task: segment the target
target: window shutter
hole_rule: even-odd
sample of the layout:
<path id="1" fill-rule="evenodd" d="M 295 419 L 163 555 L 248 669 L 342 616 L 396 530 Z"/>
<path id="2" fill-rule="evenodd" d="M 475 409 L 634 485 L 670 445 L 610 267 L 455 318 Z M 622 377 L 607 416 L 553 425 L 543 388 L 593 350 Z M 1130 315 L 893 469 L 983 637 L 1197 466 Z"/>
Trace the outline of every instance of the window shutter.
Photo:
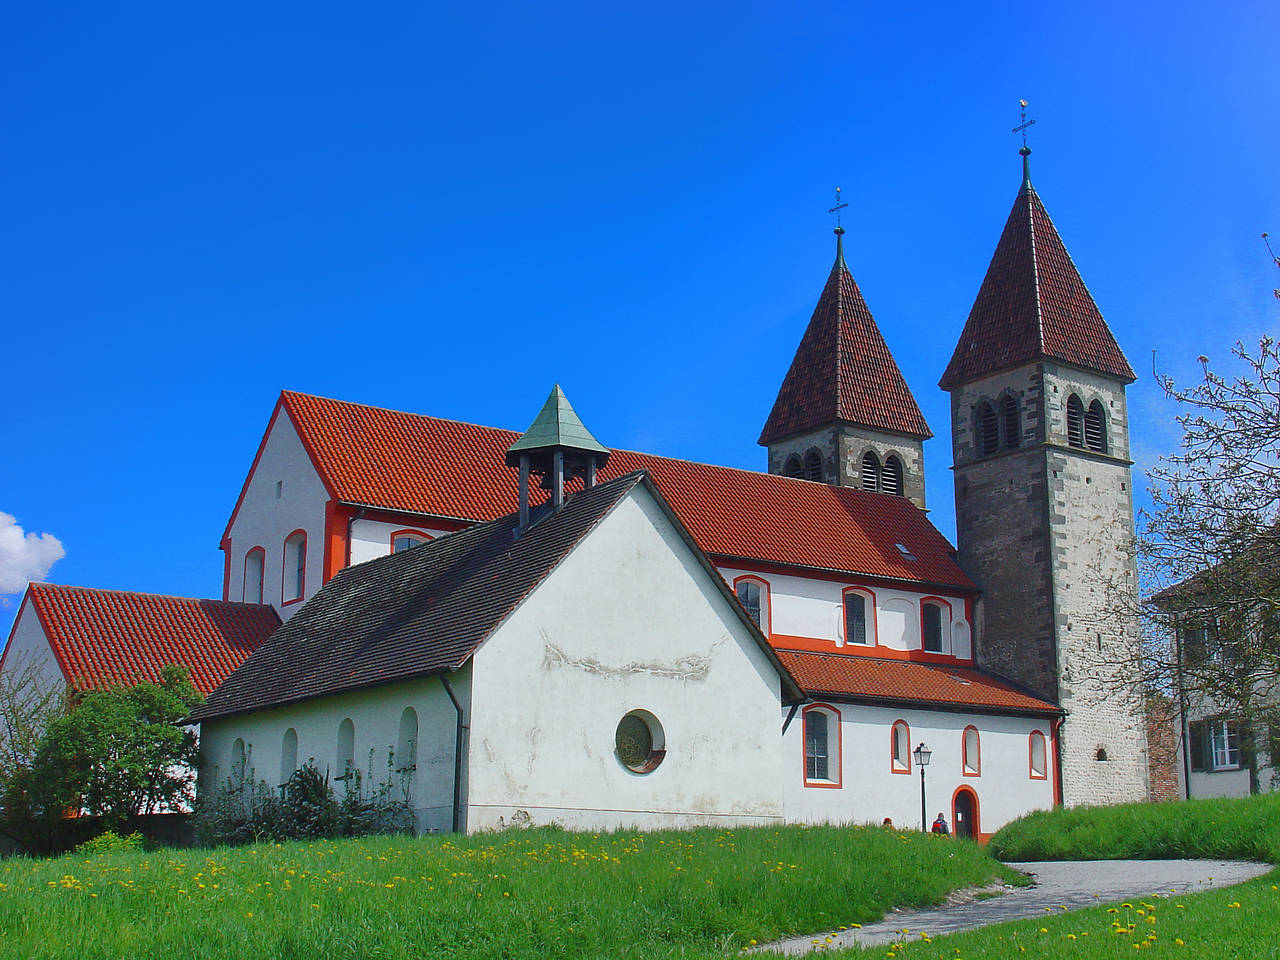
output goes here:
<path id="1" fill-rule="evenodd" d="M 1203 721 L 1198 721 L 1188 724 L 1188 742 L 1191 770 L 1196 771 L 1203 771 L 1207 769 L 1206 761 L 1207 747 L 1207 723 Z"/>

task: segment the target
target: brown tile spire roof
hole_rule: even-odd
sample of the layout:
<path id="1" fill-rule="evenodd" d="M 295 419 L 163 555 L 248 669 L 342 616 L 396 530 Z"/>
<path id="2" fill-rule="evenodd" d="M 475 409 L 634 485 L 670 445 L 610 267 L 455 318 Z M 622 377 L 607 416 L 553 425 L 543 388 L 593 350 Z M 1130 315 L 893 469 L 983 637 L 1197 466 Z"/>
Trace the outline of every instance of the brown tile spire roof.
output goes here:
<path id="1" fill-rule="evenodd" d="M 1024 179 L 952 358 L 939 383 L 946 390 L 1006 368 L 1044 358 L 1062 361 L 1131 382 L 1136 378 L 1066 250 L 1031 181 L 1024 154 Z"/>
<path id="2" fill-rule="evenodd" d="M 758 442 L 763 445 L 841 421 L 924 439 L 933 435 L 890 352 L 843 257 L 841 236 L 838 228 L 836 260 Z"/>

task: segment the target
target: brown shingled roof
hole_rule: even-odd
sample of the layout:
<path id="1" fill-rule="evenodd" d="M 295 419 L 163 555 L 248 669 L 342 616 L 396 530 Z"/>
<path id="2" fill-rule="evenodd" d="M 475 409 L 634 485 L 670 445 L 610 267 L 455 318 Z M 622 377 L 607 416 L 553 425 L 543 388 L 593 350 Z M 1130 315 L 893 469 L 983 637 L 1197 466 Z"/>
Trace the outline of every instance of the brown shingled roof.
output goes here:
<path id="1" fill-rule="evenodd" d="M 848 655 L 779 650 L 778 658 L 809 696 L 817 698 L 841 698 L 864 702 L 914 702 L 932 708 L 980 709 L 984 711 L 1020 714 L 1061 714 L 1060 707 L 1023 691 L 1008 682 L 976 669 L 946 665 Z"/>
<path id="2" fill-rule="evenodd" d="M 280 626 L 279 617 L 271 606 L 37 583 L 29 584 L 28 596 L 69 684 L 78 689 L 159 680 L 161 668 L 172 663 L 189 667 L 192 684 L 206 696 Z"/>
<path id="3" fill-rule="evenodd" d="M 1028 176 L 1020 189 L 952 357 L 939 383 L 946 390 L 1000 370 L 1042 358 L 1062 361 L 1132 382 L 1136 378 L 1077 270 Z"/>
<path id="4" fill-rule="evenodd" d="M 838 243 L 837 257 L 758 442 L 763 445 L 841 421 L 921 438 L 933 435 L 885 342 L 848 267 Z"/>

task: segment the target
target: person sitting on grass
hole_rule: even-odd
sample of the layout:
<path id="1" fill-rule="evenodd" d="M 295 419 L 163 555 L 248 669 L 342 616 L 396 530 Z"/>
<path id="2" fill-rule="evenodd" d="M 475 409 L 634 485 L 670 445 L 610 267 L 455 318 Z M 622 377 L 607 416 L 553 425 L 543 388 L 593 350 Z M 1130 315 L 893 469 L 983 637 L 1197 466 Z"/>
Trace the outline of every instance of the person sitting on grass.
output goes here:
<path id="1" fill-rule="evenodd" d="M 949 835 L 950 832 L 948 824 L 943 813 L 939 812 L 931 828 L 931 832 L 935 834 Z"/>

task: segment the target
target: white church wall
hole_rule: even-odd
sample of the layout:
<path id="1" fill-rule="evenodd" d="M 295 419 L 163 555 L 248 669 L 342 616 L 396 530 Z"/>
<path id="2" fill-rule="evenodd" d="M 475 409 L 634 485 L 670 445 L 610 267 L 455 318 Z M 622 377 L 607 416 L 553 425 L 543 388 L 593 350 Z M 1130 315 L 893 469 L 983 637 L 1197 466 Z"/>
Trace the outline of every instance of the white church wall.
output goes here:
<path id="1" fill-rule="evenodd" d="M 433 539 L 450 531 L 429 525 L 406 522 L 394 523 L 361 518 L 351 522 L 350 551 L 350 565 L 361 563 L 390 553 L 392 535 L 402 531 L 415 531 Z"/>
<path id="2" fill-rule="evenodd" d="M 67 681 L 52 649 L 29 594 L 24 599 L 4 650 L 3 671 L 8 678 L 16 678 L 28 669 L 32 670 L 42 690 L 48 691 L 65 688 Z"/>
<path id="3" fill-rule="evenodd" d="M 327 772 L 339 798 L 347 787 L 337 779 L 346 765 L 339 762 L 339 726 L 348 718 L 354 726 L 353 766 L 361 772 L 364 795 L 391 779 L 398 798 L 406 785 L 420 830 L 450 830 L 452 826 L 456 713 L 437 675 L 305 702 L 251 714 L 206 722 L 201 732 L 201 749 L 205 762 L 200 775 L 201 794 L 222 789 L 232 772 L 232 749 L 237 738 L 245 743 L 247 776 L 276 787 L 286 779 L 282 763 L 287 730 L 296 731 L 296 762 L 299 767 L 311 759 L 322 772 Z M 389 771 L 388 758 L 399 746 L 401 716 L 407 706 L 417 713 L 418 729 L 415 770 L 403 773 L 395 772 L 408 764 L 396 757 Z M 455 693 L 466 710 L 470 694 L 469 667 L 449 677 Z"/>
<path id="4" fill-rule="evenodd" d="M 301 606 L 301 602 L 286 602 L 283 593 L 286 538 L 299 528 L 306 532 L 304 600 L 314 594 L 321 585 L 323 568 L 325 507 L 328 495 L 286 411 L 281 407 L 248 484 L 231 530 L 229 585 L 227 599 L 237 601 L 245 600 L 244 577 L 246 554 L 253 548 L 262 547 L 265 555 L 263 578 L 265 602 L 275 606 L 282 619 L 287 619 Z"/>
<path id="5" fill-rule="evenodd" d="M 558 822 L 572 828 L 667 827 L 701 824 L 781 823 L 779 678 L 774 667 L 647 491 L 638 487 L 588 535 L 473 657 L 475 682 L 470 754 L 469 829 L 485 829 L 526 810 L 534 823 Z M 661 724 L 667 754 L 650 773 L 635 773 L 623 765 L 615 751 L 615 730 L 625 714 L 639 708 L 650 712 Z"/>
<path id="6" fill-rule="evenodd" d="M 782 774 L 788 822 L 876 823 L 889 816 L 899 828 L 920 828 L 920 774 L 913 757 L 905 772 L 894 772 L 891 739 L 894 723 L 906 721 L 911 752 L 923 741 L 933 753 L 926 771 L 926 811 L 929 824 L 940 810 L 953 826 L 953 797 L 960 787 L 971 789 L 978 800 L 978 829 L 983 836 L 1029 811 L 1053 807 L 1053 761 L 1049 718 L 1031 718 L 934 711 L 830 702 L 824 704 L 840 715 L 838 752 L 833 728 L 829 735 L 832 764 L 839 756 L 838 768 L 829 769 L 834 785 L 806 785 L 803 709 L 797 712 L 784 737 Z M 965 775 L 962 762 L 963 731 L 971 725 L 978 729 L 979 753 L 978 776 Z M 1046 752 L 1045 779 L 1032 779 L 1030 765 L 1030 735 L 1037 730 L 1045 736 Z"/>
<path id="7" fill-rule="evenodd" d="M 965 601 L 962 597 L 908 591 L 884 586 L 760 572 L 725 566 L 718 570 L 730 586 L 738 577 L 751 576 L 769 584 L 769 618 L 765 626 L 767 635 L 777 638 L 775 646 L 786 648 L 785 637 L 795 637 L 827 641 L 840 648 L 844 648 L 843 595 L 846 588 L 853 587 L 875 598 L 875 623 L 868 622 L 868 633 L 874 629 L 879 645 L 898 651 L 920 650 L 922 646 L 919 613 L 921 602 L 927 597 L 939 597 L 950 606 L 950 623 L 944 631 L 944 652 L 967 659 L 971 653 Z"/>

